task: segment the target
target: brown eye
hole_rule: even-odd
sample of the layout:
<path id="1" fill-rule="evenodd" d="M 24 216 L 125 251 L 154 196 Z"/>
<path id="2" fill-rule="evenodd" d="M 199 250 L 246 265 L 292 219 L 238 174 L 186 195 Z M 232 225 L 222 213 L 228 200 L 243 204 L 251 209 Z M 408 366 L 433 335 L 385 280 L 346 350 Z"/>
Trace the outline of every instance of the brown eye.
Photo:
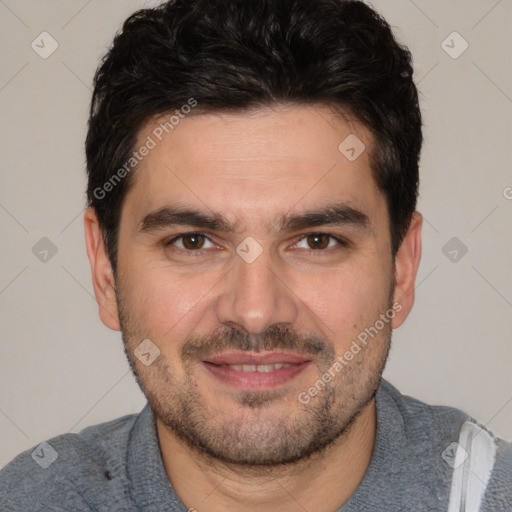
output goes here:
<path id="1" fill-rule="evenodd" d="M 315 250 L 328 248 L 331 237 L 330 235 L 319 233 L 321 234 L 311 234 L 306 237 L 307 242 L 309 247 Z"/>
<path id="2" fill-rule="evenodd" d="M 329 252 L 334 249 L 341 249 L 349 246 L 349 242 L 342 238 L 326 233 L 310 233 L 303 236 L 297 243 L 297 247 L 301 249 L 305 249 L 311 252 Z"/>
<path id="3" fill-rule="evenodd" d="M 201 233 L 192 232 L 190 233 L 185 233 L 177 236 L 165 244 L 168 246 L 174 246 L 179 249 L 191 252 L 198 251 L 205 249 L 210 248 L 214 245 L 207 236 Z M 206 243 L 210 243 L 210 246 L 205 247 Z"/>
<path id="4" fill-rule="evenodd" d="M 197 250 L 202 248 L 205 240 L 205 236 L 197 233 L 191 233 L 193 234 L 182 235 L 182 243 L 185 249 L 192 250 Z"/>

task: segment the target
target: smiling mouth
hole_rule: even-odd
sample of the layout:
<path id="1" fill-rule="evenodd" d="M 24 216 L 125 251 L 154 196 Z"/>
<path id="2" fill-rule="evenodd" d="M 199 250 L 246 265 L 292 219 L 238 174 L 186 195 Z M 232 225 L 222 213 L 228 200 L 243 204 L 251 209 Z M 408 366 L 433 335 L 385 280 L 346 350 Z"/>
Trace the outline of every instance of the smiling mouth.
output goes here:
<path id="1" fill-rule="evenodd" d="M 281 352 L 251 353 L 235 351 L 213 355 L 202 361 L 202 365 L 212 376 L 231 387 L 247 390 L 259 390 L 273 388 L 288 383 L 312 363 L 311 359 L 294 354 Z"/>
<path id="2" fill-rule="evenodd" d="M 234 370 L 246 372 L 260 372 L 264 373 L 269 372 L 283 368 L 293 367 L 297 365 L 289 363 L 277 363 L 275 364 L 258 364 L 260 365 L 249 364 L 237 365 L 239 364 L 225 365 L 218 365 L 218 366 L 230 368 Z"/>

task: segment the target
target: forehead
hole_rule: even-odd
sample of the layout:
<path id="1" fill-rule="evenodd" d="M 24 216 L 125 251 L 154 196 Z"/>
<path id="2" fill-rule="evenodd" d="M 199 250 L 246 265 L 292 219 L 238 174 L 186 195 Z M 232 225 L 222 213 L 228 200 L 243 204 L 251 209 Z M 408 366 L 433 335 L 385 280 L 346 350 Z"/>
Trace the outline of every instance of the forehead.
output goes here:
<path id="1" fill-rule="evenodd" d="M 132 177 L 133 181 L 125 201 L 127 209 L 140 214 L 173 203 L 214 211 L 229 211 L 232 217 L 244 216 L 247 222 L 254 222 L 271 211 L 281 215 L 295 207 L 305 209 L 340 199 L 356 207 L 366 204 L 367 208 L 377 207 L 375 203 L 383 200 L 372 177 L 369 158 L 373 145 L 373 137 L 367 128 L 350 114 L 341 115 L 326 106 L 293 106 L 260 109 L 242 113 L 207 113 L 185 117 L 173 125 L 163 125 L 170 116 L 162 116 L 147 123 L 139 133 L 137 148 L 149 142 L 152 148 L 140 162 Z"/>

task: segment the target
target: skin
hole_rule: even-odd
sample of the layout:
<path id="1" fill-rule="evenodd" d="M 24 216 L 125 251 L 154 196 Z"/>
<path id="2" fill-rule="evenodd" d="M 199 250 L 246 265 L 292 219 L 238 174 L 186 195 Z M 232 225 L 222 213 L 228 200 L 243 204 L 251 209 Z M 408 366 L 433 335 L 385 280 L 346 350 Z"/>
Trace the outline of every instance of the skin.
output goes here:
<path id="1" fill-rule="evenodd" d="M 421 215 L 415 211 L 408 231 L 395 258 L 391 254 L 389 223 L 385 199 L 373 180 L 368 161 L 374 138 L 360 122 L 324 106 L 285 105 L 237 114 L 209 113 L 187 117 L 140 162 L 122 209 L 119 238 L 117 283 L 114 278 L 94 209 L 85 213 L 86 242 L 101 319 L 109 328 L 122 331 L 128 359 L 156 415 L 163 462 L 172 485 L 186 506 L 199 511 L 311 510 L 332 512 L 344 504 L 360 483 L 370 462 L 375 439 L 376 413 L 374 397 L 389 350 L 392 330 L 403 323 L 414 303 L 414 284 L 421 253 Z M 263 390 L 239 389 L 209 373 L 202 360 L 224 348 L 245 348 L 253 355 L 284 349 L 310 358 L 302 372 L 282 384 Z M 237 229 L 225 232 L 178 225 L 141 230 L 144 217 L 168 204 L 224 215 Z M 286 214 L 298 214 L 341 202 L 367 215 L 367 227 L 352 224 L 317 226 L 281 232 L 279 221 Z M 357 335 L 374 324 L 395 303 L 394 317 L 306 405 L 298 400 L 299 393 L 306 391 L 350 348 Z M 349 134 L 355 134 L 367 148 L 355 161 L 349 161 L 337 148 Z M 133 353 L 143 339 L 150 339 L 161 354 L 147 367 Z M 235 250 L 250 235 L 263 251 L 249 264 Z M 138 133 L 141 145 L 159 123 L 154 118 Z M 210 239 L 180 239 L 166 246 L 180 234 L 200 231 Z M 310 233 L 324 233 L 347 240 L 346 246 L 330 238 L 308 239 Z"/>

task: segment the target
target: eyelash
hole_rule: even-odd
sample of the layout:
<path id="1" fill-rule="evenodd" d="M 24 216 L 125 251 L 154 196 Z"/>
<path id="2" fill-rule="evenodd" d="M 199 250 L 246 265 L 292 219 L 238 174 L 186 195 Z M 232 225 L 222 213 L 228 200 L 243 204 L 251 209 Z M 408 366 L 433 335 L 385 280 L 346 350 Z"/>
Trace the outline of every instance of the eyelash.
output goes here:
<path id="1" fill-rule="evenodd" d="M 339 245 L 341 247 L 349 247 L 350 243 L 346 240 L 342 238 L 329 233 L 319 232 L 311 232 L 303 235 L 294 243 L 296 244 L 308 237 L 314 235 L 323 235 L 328 236 L 331 240 L 335 240 Z M 164 242 L 165 247 L 173 246 L 175 242 L 187 236 L 197 235 L 202 236 L 212 243 L 214 243 L 208 235 L 203 232 L 189 232 L 183 233 L 174 237 L 170 240 Z M 174 247 L 174 249 L 184 252 L 190 257 L 195 257 L 202 256 L 205 251 L 209 249 L 204 249 L 190 250 Z M 315 256 L 321 256 L 321 253 L 325 253 L 329 249 L 306 249 L 307 252 Z"/>

